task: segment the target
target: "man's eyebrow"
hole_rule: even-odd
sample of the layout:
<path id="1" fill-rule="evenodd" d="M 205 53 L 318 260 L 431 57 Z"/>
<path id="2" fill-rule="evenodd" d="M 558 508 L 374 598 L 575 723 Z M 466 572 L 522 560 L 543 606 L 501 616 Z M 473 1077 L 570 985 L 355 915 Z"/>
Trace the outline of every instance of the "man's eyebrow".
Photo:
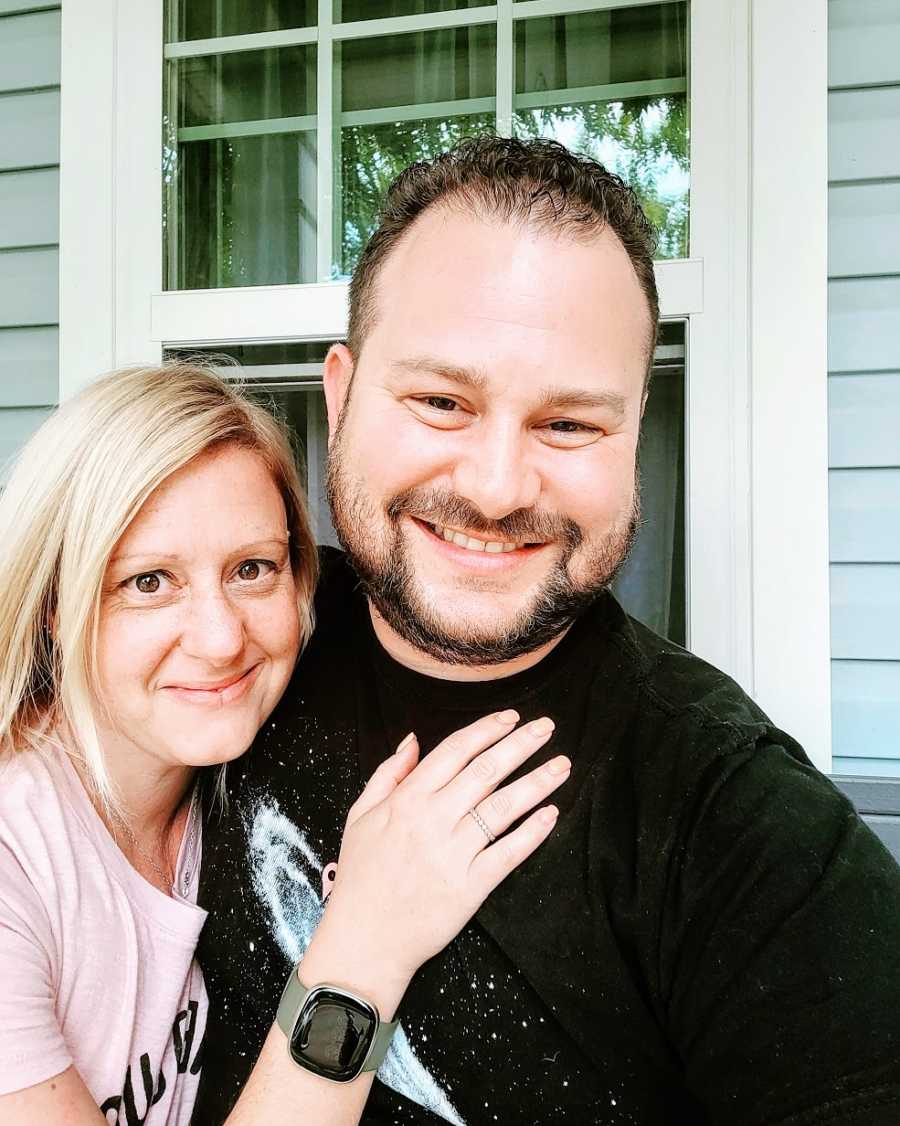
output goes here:
<path id="1" fill-rule="evenodd" d="M 428 355 L 422 355 L 402 359 L 394 362 L 392 368 L 408 374 L 419 375 L 423 374 L 438 376 L 474 390 L 483 391 L 489 382 L 485 373 L 476 368 L 460 366 Z"/>
<path id="2" fill-rule="evenodd" d="M 542 409 L 605 409 L 620 418 L 625 418 L 627 403 L 625 396 L 613 391 L 589 391 L 581 388 L 548 386 L 540 392 L 540 405 Z M 487 375 L 477 368 L 465 367 L 446 362 L 434 357 L 425 355 L 400 359 L 391 366 L 405 373 L 435 375 L 477 391 L 484 391 L 489 383 Z"/>
<path id="3" fill-rule="evenodd" d="M 589 391 L 578 388 L 548 386 L 542 390 L 541 397 L 541 406 L 546 409 L 568 409 L 575 408 L 608 410 L 621 419 L 625 417 L 627 404 L 626 397 L 619 393 L 610 391 Z"/>

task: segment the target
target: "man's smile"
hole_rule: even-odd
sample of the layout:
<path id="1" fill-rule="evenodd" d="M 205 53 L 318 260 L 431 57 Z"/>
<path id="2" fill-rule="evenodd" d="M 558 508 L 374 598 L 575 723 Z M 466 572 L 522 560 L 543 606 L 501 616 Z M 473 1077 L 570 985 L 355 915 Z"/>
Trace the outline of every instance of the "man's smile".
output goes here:
<path id="1" fill-rule="evenodd" d="M 523 562 L 548 546 L 550 542 L 518 542 L 486 539 L 483 532 L 480 536 L 475 536 L 464 530 L 431 523 L 416 517 L 409 517 L 409 522 L 420 531 L 441 554 L 458 564 L 492 572 L 509 569 Z"/>

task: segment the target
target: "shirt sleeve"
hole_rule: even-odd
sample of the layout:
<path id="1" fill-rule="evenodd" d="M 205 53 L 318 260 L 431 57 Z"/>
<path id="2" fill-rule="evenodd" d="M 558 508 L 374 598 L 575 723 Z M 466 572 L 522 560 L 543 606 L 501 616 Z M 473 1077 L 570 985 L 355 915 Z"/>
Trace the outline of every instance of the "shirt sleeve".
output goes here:
<path id="1" fill-rule="evenodd" d="M 59 1074 L 71 1065 L 72 1060 L 60 1030 L 55 1010 L 55 994 L 50 929 L 44 906 L 15 857 L 6 845 L 0 844 L 0 1001 L 0 1095 L 23 1089 Z"/>
<path id="2" fill-rule="evenodd" d="M 843 796 L 796 751 L 768 742 L 722 758 L 709 772 L 688 815 L 680 851 L 670 879 L 661 961 L 665 968 L 670 1039 L 679 1047 L 688 1086 L 708 1109 L 713 1123 L 737 1126 L 895 1126 L 900 1120 L 900 868 Z"/>

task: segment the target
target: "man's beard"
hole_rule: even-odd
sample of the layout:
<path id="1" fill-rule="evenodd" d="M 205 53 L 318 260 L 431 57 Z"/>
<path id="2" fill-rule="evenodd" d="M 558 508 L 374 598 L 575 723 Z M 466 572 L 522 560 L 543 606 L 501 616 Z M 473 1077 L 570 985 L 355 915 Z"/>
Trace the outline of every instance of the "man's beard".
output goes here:
<path id="1" fill-rule="evenodd" d="M 498 521 L 488 520 L 466 499 L 447 491 L 411 488 L 391 498 L 383 510 L 366 494 L 362 482 L 352 480 L 344 465 L 343 436 L 339 427 L 329 452 L 326 487 L 336 533 L 373 606 L 394 631 L 420 651 L 446 664 L 478 666 L 499 664 L 530 653 L 556 638 L 606 590 L 620 571 L 635 540 L 640 516 L 637 465 L 632 504 L 617 522 L 579 563 L 586 577 L 575 582 L 567 566 L 586 538 L 578 525 L 567 517 L 521 508 Z M 562 552 L 545 580 L 509 623 L 490 629 L 468 619 L 452 620 L 429 605 L 414 572 L 414 565 L 400 525 L 404 514 L 429 524 L 464 528 L 488 541 L 525 543 L 549 541 L 562 546 Z M 493 580 L 473 577 L 467 589 L 489 591 Z M 386 541 L 379 542 L 378 533 L 386 523 L 390 533 Z"/>

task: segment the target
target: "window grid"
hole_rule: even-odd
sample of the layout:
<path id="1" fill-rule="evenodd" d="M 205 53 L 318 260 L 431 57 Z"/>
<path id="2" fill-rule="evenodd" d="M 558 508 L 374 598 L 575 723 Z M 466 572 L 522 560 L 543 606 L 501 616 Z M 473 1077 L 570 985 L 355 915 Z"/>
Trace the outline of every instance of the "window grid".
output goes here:
<path id="1" fill-rule="evenodd" d="M 333 204 L 342 198 L 340 182 L 342 129 L 353 125 L 380 125 L 405 121 L 458 118 L 473 114 L 494 113 L 498 135 L 512 136 L 515 111 L 688 93 L 688 76 L 523 93 L 515 92 L 515 23 L 523 20 L 597 12 L 679 2 L 675 0 L 504 0 L 477 8 L 342 23 L 333 16 L 341 0 L 318 0 L 318 26 L 176 42 L 175 3 L 170 3 L 163 54 L 167 69 L 167 138 L 170 146 L 189 142 L 293 133 L 316 133 L 317 164 L 316 223 L 316 279 L 323 282 L 335 278 L 341 245 L 341 209 Z M 443 101 L 343 112 L 340 103 L 340 71 L 335 65 L 335 49 L 341 42 L 382 36 L 486 25 L 496 25 L 496 96 Z M 316 45 L 317 100 L 315 114 L 258 120 L 170 128 L 177 119 L 177 60 L 300 45 Z M 172 232 L 178 232 L 177 193 L 173 179 L 168 182 L 167 216 Z M 177 237 L 167 238 L 168 277 L 177 277 Z M 217 176 L 217 191 L 221 192 L 221 175 Z"/>

